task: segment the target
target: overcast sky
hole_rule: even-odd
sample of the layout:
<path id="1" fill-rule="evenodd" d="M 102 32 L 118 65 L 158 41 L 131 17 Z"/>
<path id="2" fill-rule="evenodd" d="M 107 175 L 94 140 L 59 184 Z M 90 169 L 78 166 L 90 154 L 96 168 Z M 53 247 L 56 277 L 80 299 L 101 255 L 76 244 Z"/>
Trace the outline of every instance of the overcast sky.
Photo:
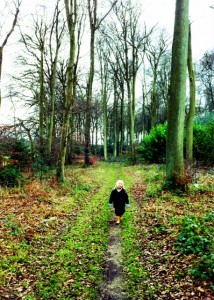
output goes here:
<path id="1" fill-rule="evenodd" d="M 199 60 L 206 51 L 209 50 L 214 49 L 214 10 L 209 7 L 214 4 L 214 0 L 190 0 L 190 8 L 189 12 L 190 20 L 192 23 L 192 40 L 193 56 L 194 60 Z M 174 21 L 176 0 L 141 0 L 143 11 L 143 19 L 148 27 L 153 26 L 157 23 L 160 28 L 166 28 L 166 29 L 171 37 L 173 36 Z M 12 36 L 4 50 L 2 80 L 3 85 L 4 83 L 5 75 L 5 71 L 12 68 L 16 53 L 13 46 L 13 39 Z M 20 16 L 22 20 L 26 18 L 24 16 L 34 13 L 38 4 L 44 4 L 44 0 L 22 0 L 22 5 L 20 11 Z M 8 100 L 3 99 L 1 108 L 0 109 L 0 124 L 6 123 L 10 120 L 14 113 L 14 112 L 8 109 L 10 104 Z M 46 4 L 52 5 L 54 1 L 52 0 L 45 0 Z M 2 1 L 0 0 L 0 10 Z"/>
<path id="2" fill-rule="evenodd" d="M 192 24 L 192 38 L 193 56 L 196 60 L 200 59 L 206 50 L 210 50 L 214 48 L 214 9 L 209 8 L 212 4 L 214 7 L 214 0 L 190 0 L 189 15 L 190 20 Z M 158 23 L 160 27 L 168 28 L 167 29 L 171 36 L 173 36 L 174 23 L 175 9 L 176 0 L 142 0 L 143 10 L 144 11 L 147 24 L 151 25 L 155 23 Z"/>

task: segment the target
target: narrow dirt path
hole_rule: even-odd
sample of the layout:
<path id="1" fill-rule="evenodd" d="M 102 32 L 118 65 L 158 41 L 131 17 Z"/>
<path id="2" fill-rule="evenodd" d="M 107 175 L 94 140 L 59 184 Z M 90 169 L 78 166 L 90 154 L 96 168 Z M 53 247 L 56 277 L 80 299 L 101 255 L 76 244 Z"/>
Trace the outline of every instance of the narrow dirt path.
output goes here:
<path id="1" fill-rule="evenodd" d="M 119 225 L 115 224 L 115 218 L 113 215 L 108 225 L 111 227 L 109 235 L 109 239 L 107 251 L 106 270 L 106 279 L 101 287 L 101 300 L 129 300 L 128 296 L 125 291 L 124 287 L 125 277 L 124 279 L 123 266 L 122 251 L 121 240 L 121 236 L 122 224 Z"/>
<path id="2" fill-rule="evenodd" d="M 106 264 L 106 277 L 100 289 L 101 293 L 100 300 L 130 300 L 129 296 L 125 290 L 125 280 L 126 282 L 125 273 L 123 267 L 123 261 L 122 244 L 121 240 L 122 238 L 123 222 L 119 225 L 116 224 L 116 217 L 113 211 L 111 218 L 109 222 L 109 226 L 110 228 L 108 242 Z M 115 181 L 122 178 L 126 181 L 128 174 L 126 174 L 125 169 L 121 166 L 117 166 L 117 169 L 115 169 L 116 174 Z"/>

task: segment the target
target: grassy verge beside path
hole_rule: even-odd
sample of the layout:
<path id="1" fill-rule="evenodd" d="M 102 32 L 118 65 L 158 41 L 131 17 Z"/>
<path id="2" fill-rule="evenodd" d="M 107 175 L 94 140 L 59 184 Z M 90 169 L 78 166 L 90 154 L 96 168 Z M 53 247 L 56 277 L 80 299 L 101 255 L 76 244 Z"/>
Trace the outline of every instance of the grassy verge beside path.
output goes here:
<path id="1" fill-rule="evenodd" d="M 21 227 L 18 223 L 19 216 L 14 214 L 13 217 L 13 225 L 20 229 L 19 242 L 16 242 L 15 250 L 13 244 L 17 236 L 11 233 L 11 224 L 4 222 L 9 217 L 4 215 L 3 222 L 3 228 L 7 233 L 8 241 L 4 240 L 4 253 L 1 265 L 2 270 L 1 275 L 1 290 L 0 294 L 5 300 L 12 296 L 21 299 L 31 300 L 36 299 L 99 299 L 97 288 L 101 283 L 103 279 L 103 265 L 108 235 L 108 221 L 111 215 L 111 211 L 107 205 L 110 192 L 120 172 L 120 166 L 116 167 L 108 164 L 103 164 L 100 166 L 93 167 L 86 169 L 77 169 L 69 174 L 69 169 L 67 182 L 63 188 L 66 194 L 58 198 L 56 194 L 53 199 L 47 199 L 43 194 L 43 210 L 38 211 L 43 214 L 37 227 L 37 233 L 32 237 L 30 242 L 26 242 L 26 236 L 27 228 Z M 46 203 L 49 202 L 48 206 L 53 207 L 49 210 L 49 214 L 45 214 Z M 48 198 L 53 190 L 49 190 Z"/>

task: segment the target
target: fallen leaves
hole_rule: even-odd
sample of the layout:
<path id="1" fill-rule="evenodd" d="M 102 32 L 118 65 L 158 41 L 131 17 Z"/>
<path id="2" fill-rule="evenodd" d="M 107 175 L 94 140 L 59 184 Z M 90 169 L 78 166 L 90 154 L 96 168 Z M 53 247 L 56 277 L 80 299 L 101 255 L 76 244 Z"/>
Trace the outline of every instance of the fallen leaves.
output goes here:
<path id="1" fill-rule="evenodd" d="M 145 299 L 191 299 L 196 300 L 209 298 L 213 292 L 210 287 L 212 282 L 196 281 L 190 276 L 190 271 L 199 258 L 195 255 L 184 255 L 176 251 L 174 247 L 174 242 L 178 233 L 179 217 L 195 213 L 197 206 L 197 214 L 205 214 L 213 209 L 213 202 L 212 193 L 208 192 L 204 196 L 199 198 L 197 194 L 188 196 L 177 197 L 165 191 L 162 195 L 156 194 L 147 198 L 147 185 L 145 181 L 147 174 L 142 172 L 141 178 L 138 177 L 137 181 L 132 191 L 138 210 L 138 219 L 134 222 L 138 232 L 137 237 L 139 246 L 143 252 L 141 258 L 142 264 L 149 274 L 144 283 L 143 292 Z"/>
<path id="2" fill-rule="evenodd" d="M 28 184 L 24 191 L 19 190 L 1 190 L 0 223 L 1 228 L 0 233 L 0 298 L 5 299 L 24 299 L 30 295 L 36 299 L 52 299 L 70 297 L 70 299 L 96 299 L 98 287 L 102 278 L 104 267 L 102 259 L 107 245 L 108 221 L 110 215 L 104 207 L 108 200 L 108 194 L 119 171 L 106 164 L 101 167 L 97 166 L 92 169 L 82 169 L 72 170 L 70 175 L 71 181 L 63 187 L 59 187 L 53 178 L 42 182 L 36 180 Z M 131 262 L 127 275 L 132 283 L 133 300 L 146 299 L 214 300 L 209 283 L 202 281 L 196 283 L 190 275 L 190 270 L 199 257 L 195 255 L 183 255 L 175 250 L 173 245 L 177 235 L 181 218 L 188 213 L 206 214 L 213 206 L 212 191 L 204 192 L 199 195 L 195 192 L 190 195 L 182 196 L 172 195 L 165 191 L 160 193 L 160 184 L 155 189 L 155 180 L 161 177 L 154 166 L 119 169 L 136 182 L 130 190 L 137 206 L 130 211 L 132 225 L 136 230 L 136 235 L 130 236 L 131 242 L 129 246 L 130 253 L 135 246 L 139 250 Z M 142 281 L 134 282 L 136 273 Z M 154 184 L 147 190 L 150 181 Z M 205 180 L 209 186 L 211 181 Z M 147 175 L 149 179 L 143 182 Z"/>

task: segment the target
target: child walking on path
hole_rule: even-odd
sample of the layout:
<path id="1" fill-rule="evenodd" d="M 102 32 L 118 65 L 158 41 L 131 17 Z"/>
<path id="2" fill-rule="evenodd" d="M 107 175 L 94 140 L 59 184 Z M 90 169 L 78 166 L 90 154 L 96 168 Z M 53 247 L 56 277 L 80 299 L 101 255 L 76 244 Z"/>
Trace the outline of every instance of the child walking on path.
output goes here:
<path id="1" fill-rule="evenodd" d="M 128 195 L 124 187 L 124 183 L 122 180 L 118 180 L 116 183 L 115 188 L 112 190 L 109 201 L 109 205 L 114 207 L 117 218 L 116 224 L 120 224 L 122 217 L 125 212 L 125 207 L 130 207 Z"/>

